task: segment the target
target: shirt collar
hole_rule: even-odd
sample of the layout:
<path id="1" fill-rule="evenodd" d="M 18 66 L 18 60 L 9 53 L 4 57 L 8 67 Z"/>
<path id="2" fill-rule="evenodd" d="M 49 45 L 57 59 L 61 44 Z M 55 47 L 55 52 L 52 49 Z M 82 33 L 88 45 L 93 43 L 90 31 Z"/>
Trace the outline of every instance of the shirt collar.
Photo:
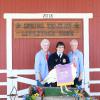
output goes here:
<path id="1" fill-rule="evenodd" d="M 76 54 L 79 50 L 78 49 L 73 52 L 72 50 L 72 54 Z"/>
<path id="2" fill-rule="evenodd" d="M 61 53 L 57 52 L 58 57 L 60 55 L 61 58 L 63 54 L 64 53 Z"/>

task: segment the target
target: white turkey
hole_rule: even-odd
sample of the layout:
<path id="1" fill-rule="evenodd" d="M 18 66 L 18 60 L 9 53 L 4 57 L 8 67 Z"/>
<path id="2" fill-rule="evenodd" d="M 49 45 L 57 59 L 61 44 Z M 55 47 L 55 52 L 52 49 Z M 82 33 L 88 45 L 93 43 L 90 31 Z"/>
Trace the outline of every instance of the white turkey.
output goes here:
<path id="1" fill-rule="evenodd" d="M 69 85 L 73 85 L 74 84 L 74 80 L 76 76 L 76 67 L 72 64 L 59 65 L 61 64 L 57 65 L 56 65 L 54 69 L 51 70 L 47 76 L 43 81 L 42 84 L 48 83 L 48 84 L 57 82 L 57 86 L 60 86 L 61 90 L 62 93 L 65 94 L 67 94 L 63 91 L 63 87 L 65 87 L 66 91 L 69 91 L 67 87 Z M 63 82 L 59 82 L 59 78 L 63 78 L 62 79 L 62 81 Z M 67 80 L 65 81 L 63 81 L 63 80 Z M 60 69 L 59 71 L 57 70 Z"/>

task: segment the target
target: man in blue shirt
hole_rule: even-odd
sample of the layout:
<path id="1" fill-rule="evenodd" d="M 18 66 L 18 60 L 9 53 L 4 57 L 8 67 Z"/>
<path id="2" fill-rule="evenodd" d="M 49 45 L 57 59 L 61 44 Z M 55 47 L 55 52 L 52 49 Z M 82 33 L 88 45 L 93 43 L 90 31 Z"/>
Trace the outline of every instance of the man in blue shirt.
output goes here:
<path id="1" fill-rule="evenodd" d="M 44 80 L 44 79 L 48 74 L 48 64 L 47 59 L 48 61 L 48 57 L 50 54 L 49 50 L 48 52 L 50 44 L 49 40 L 45 39 L 44 38 L 41 42 L 41 50 L 38 52 L 37 53 L 35 56 L 35 76 L 36 80 L 40 81 L 40 82 Z"/>
<path id="2" fill-rule="evenodd" d="M 76 68 L 76 77 L 74 81 L 74 86 L 78 85 L 79 86 L 83 85 L 82 84 L 83 73 L 84 69 L 83 64 L 83 54 L 80 50 L 76 49 L 78 48 L 78 41 L 75 39 L 74 39 L 70 41 L 71 51 L 72 52 L 69 52 L 68 56 L 71 63 L 73 63 L 73 64 Z"/>

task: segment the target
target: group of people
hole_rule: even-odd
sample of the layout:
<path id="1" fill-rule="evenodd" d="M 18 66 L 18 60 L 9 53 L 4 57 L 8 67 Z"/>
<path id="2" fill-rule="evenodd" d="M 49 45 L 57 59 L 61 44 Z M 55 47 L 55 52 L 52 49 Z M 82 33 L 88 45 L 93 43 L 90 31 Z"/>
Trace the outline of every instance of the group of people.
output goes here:
<path id="1" fill-rule="evenodd" d="M 83 54 L 78 48 L 78 41 L 75 39 L 71 40 L 70 43 L 71 50 L 68 54 L 64 54 L 65 46 L 65 44 L 63 42 L 59 41 L 56 45 L 56 51 L 53 53 L 52 54 L 49 52 L 50 42 L 48 39 L 43 39 L 41 42 L 41 50 L 38 52 L 37 53 L 35 56 L 35 64 L 34 69 L 35 67 L 35 72 L 36 80 L 40 81 L 41 82 L 43 81 L 48 74 L 50 70 L 51 71 L 56 65 L 60 64 L 65 65 L 63 64 L 73 63 L 74 67 L 76 67 L 76 78 L 74 80 L 74 86 L 77 85 L 81 86 L 82 85 L 83 69 L 84 71 L 83 62 Z M 54 83 L 49 84 L 54 87 L 58 85 L 57 84 L 56 82 Z"/>

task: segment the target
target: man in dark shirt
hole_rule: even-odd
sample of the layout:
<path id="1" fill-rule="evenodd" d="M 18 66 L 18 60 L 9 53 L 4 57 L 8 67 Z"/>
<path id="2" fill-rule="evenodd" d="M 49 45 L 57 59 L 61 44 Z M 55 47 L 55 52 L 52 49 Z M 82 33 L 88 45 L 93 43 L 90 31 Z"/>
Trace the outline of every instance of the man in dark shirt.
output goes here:
<path id="1" fill-rule="evenodd" d="M 56 65 L 60 64 L 64 65 L 65 64 L 70 63 L 68 56 L 65 54 L 64 53 L 65 46 L 63 42 L 58 42 L 56 46 L 56 52 L 50 55 L 49 59 L 48 60 L 48 65 L 49 71 L 53 69 Z M 52 83 L 51 86 L 56 86 L 56 83 Z"/>

